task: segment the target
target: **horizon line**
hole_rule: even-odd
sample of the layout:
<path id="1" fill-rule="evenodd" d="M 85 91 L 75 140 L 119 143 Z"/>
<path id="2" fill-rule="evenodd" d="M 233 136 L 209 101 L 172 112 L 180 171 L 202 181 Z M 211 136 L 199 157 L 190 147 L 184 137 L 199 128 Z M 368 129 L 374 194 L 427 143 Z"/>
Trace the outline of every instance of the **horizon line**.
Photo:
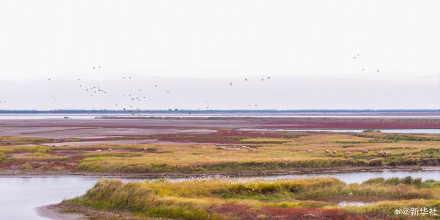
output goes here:
<path id="1" fill-rule="evenodd" d="M 393 109 L 206 109 L 202 110 L 198 109 L 181 109 L 176 108 L 172 109 L 129 109 L 125 110 L 117 109 L 50 109 L 46 110 L 32 109 L 0 109 L 0 113 L 11 112 L 126 112 L 129 110 L 139 112 L 211 112 L 215 111 L 220 112 L 339 112 L 345 112 L 349 111 L 356 112 L 381 112 L 392 111 L 396 112 L 401 111 L 418 111 L 420 112 L 427 111 L 431 112 L 436 111 L 440 111 L 440 109 L 434 109 L 418 108 L 410 109 L 406 108 L 398 109 L 399 108 Z"/>

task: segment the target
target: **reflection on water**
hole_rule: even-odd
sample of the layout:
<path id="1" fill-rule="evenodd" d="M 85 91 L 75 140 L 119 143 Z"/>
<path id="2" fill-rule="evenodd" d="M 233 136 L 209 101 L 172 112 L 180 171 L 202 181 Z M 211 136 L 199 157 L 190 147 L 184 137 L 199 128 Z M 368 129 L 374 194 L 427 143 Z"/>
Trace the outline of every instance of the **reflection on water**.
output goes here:
<path id="1" fill-rule="evenodd" d="M 370 204 L 371 203 L 359 202 L 348 201 L 345 201 L 338 203 L 338 206 L 363 206 Z"/>
<path id="2" fill-rule="evenodd" d="M 64 199 L 69 199 L 83 194 L 94 185 L 99 178 L 91 177 L 64 176 L 66 177 L 0 177 L 0 219 L 45 219 L 37 215 L 35 208 L 41 206 L 60 202 Z M 396 177 L 402 178 L 408 176 L 412 176 L 413 178 L 432 179 L 440 181 L 440 171 L 396 172 L 386 171 L 382 172 L 344 173 L 326 174 L 284 175 L 254 177 L 257 178 L 269 179 L 290 178 L 323 177 L 335 177 L 347 183 L 361 183 L 367 179 L 381 177 L 387 178 Z M 123 181 L 144 181 L 148 179 L 123 179 Z M 184 178 L 176 178 L 169 181 L 182 181 L 187 180 Z"/>

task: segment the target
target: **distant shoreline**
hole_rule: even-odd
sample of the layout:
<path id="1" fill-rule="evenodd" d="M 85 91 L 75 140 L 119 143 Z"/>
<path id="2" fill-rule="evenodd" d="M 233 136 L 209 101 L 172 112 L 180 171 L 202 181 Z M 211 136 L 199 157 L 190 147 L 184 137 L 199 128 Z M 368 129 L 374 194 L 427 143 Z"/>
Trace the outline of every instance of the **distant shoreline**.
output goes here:
<path id="1" fill-rule="evenodd" d="M 119 110 L 70 110 L 61 109 L 59 110 L 0 110 L 0 114 L 125 114 L 130 115 L 131 113 L 142 114 L 217 114 L 275 114 L 279 115 L 286 114 L 296 114 L 300 115 L 317 114 L 329 115 L 352 114 L 363 114 L 367 115 L 376 114 L 430 114 L 440 115 L 440 109 L 376 109 L 378 110 L 370 109 L 359 110 L 353 109 L 335 109 L 337 110 L 327 109 L 283 110 L 229 110 L 202 110 L 180 109 L 156 110 L 138 110 L 130 112 Z"/>
<path id="2" fill-rule="evenodd" d="M 293 170 L 277 170 L 255 171 L 220 172 L 187 173 L 123 173 L 101 172 L 75 171 L 76 172 L 66 171 L 22 171 L 24 170 L 17 171 L 5 170 L 0 172 L 0 178 L 9 177 L 19 177 L 23 178 L 36 177 L 60 177 L 71 176 L 86 177 L 109 178 L 122 178 L 145 179 L 168 178 L 197 178 L 211 176 L 223 176 L 239 178 L 242 177 L 249 177 L 247 178 L 266 176 L 291 175 L 323 174 L 355 173 L 370 172 L 382 172 L 387 171 L 391 172 L 404 171 L 410 172 L 423 171 L 431 171 L 440 170 L 440 168 L 435 166 L 430 167 L 428 166 L 397 166 L 393 167 L 387 166 L 382 167 L 347 167 L 325 168 L 300 168 Z"/>

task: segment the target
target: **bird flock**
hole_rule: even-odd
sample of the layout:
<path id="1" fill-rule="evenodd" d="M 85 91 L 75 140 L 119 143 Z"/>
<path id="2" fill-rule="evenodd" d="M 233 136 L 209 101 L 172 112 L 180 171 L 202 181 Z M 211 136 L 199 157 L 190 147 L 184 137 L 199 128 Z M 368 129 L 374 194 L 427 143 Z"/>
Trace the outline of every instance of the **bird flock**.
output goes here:
<path id="1" fill-rule="evenodd" d="M 144 85 L 140 88 L 131 87 L 131 89 L 122 94 L 119 100 L 121 102 L 115 102 L 114 107 L 127 113 L 133 115 L 140 115 L 143 110 L 147 109 L 148 103 L 148 98 L 149 94 L 147 92 L 146 86 L 150 86 L 154 89 L 165 94 L 170 94 L 171 90 L 167 88 L 161 88 L 160 84 L 156 82 L 151 85 Z M 92 98 L 98 98 L 103 97 L 107 95 L 111 95 L 111 93 L 105 86 L 99 85 L 95 83 L 91 85 L 85 80 L 80 78 L 76 78 L 75 80 L 79 89 L 86 95 Z M 210 106 L 208 100 L 204 100 L 204 108 L 200 109 L 200 106 L 197 110 L 204 110 L 215 111 Z M 125 81 L 136 81 L 135 77 L 127 75 L 121 77 L 122 82 Z M 263 78 L 259 78 L 263 84 L 265 81 L 271 80 L 270 76 Z M 46 79 L 51 83 L 56 83 L 56 79 L 52 77 Z M 247 106 L 251 108 L 254 107 L 258 107 L 258 104 L 248 104 Z M 93 66 L 92 69 L 94 70 L 101 69 L 101 66 Z M 244 83 L 252 82 L 250 78 L 245 78 Z M 59 101 L 54 95 L 51 99 L 55 102 Z M 232 81 L 227 84 L 230 86 L 235 86 Z M 104 112 L 110 110 L 104 108 L 99 110 Z M 259 79 L 254 79 L 252 80 L 256 81 Z"/>
<path id="2" fill-rule="evenodd" d="M 141 88 L 135 88 L 132 86 L 122 94 L 116 94 L 121 96 L 116 98 L 115 95 L 110 93 L 112 92 L 102 85 L 93 84 L 92 86 L 86 79 L 76 78 L 75 80 L 79 89 L 86 95 L 92 98 L 108 97 L 115 101 L 114 104 L 114 108 L 118 109 L 133 115 L 140 115 L 141 111 L 148 108 L 149 104 L 149 96 L 151 99 L 151 89 L 157 90 L 156 94 L 160 94 L 169 95 L 173 91 L 165 86 L 161 87 L 158 82 L 154 82 L 150 85 L 142 85 Z M 267 77 L 253 78 L 243 78 L 237 81 L 227 81 L 227 87 L 239 87 L 247 84 L 251 82 L 257 83 L 259 82 L 263 84 L 271 80 L 271 76 L 265 76 Z M 198 106 L 197 110 L 207 110 L 214 111 L 211 105 L 211 101 L 204 100 L 202 106 Z M 136 77 L 130 75 L 121 76 L 121 83 L 125 82 L 136 81 Z M 360 65 L 361 55 L 357 52 L 352 58 Z M 256 103 L 248 103 L 244 104 L 249 108 L 254 108 L 260 106 Z M 102 69 L 101 65 L 91 66 L 92 71 L 99 71 Z M 54 77 L 50 77 L 46 79 L 51 83 L 54 83 Z M 360 66 L 360 71 L 368 71 L 365 66 Z M 57 102 L 58 100 L 54 93 L 52 97 L 52 101 Z M 5 100 L 0 100 L 0 105 L 8 102 Z M 380 69 L 376 69 L 375 72 L 380 72 Z M 103 111 L 109 111 L 106 109 L 100 109 Z"/>
<path id="3" fill-rule="evenodd" d="M 360 59 L 360 54 L 358 53 L 354 55 L 353 58 L 355 61 L 361 60 Z M 364 66 L 363 68 L 362 66 L 361 71 L 366 71 L 367 70 Z M 380 69 L 376 69 L 376 72 L 380 72 Z"/>

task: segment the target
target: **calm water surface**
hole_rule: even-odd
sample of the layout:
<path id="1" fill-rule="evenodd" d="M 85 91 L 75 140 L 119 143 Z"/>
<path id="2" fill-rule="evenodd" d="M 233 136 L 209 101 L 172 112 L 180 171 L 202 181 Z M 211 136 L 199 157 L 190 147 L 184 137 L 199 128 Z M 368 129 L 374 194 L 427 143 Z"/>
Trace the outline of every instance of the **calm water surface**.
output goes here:
<path id="1" fill-rule="evenodd" d="M 94 185 L 99 178 L 91 177 L 77 177 L 73 176 L 57 177 L 12 177 L 0 177 L 0 219 L 26 219 L 30 220 L 37 219 L 46 219 L 37 215 L 35 208 L 41 206 L 60 202 L 64 199 L 69 199 L 83 194 Z M 286 175 L 255 177 L 256 178 L 270 179 L 289 178 L 322 177 L 335 177 L 347 183 L 360 183 L 371 178 L 382 177 L 387 178 L 412 176 L 413 178 L 432 179 L 440 181 L 440 171 L 398 172 L 393 172 L 386 171 L 382 172 L 345 173 L 331 174 L 318 174 L 296 175 Z M 123 181 L 144 181 L 147 179 L 123 179 Z M 170 179 L 170 181 L 182 181 L 186 179 L 177 177 L 176 179 Z"/>
<path id="2" fill-rule="evenodd" d="M 431 118 L 436 119 L 440 118 L 440 115 L 435 113 L 428 115 L 361 115 L 327 114 L 274 114 L 266 113 L 268 114 L 260 113 L 213 113 L 209 114 L 201 113 L 194 114 L 172 113 L 153 113 L 149 114 L 142 114 L 138 116 L 147 118 L 150 117 L 160 117 L 183 118 L 189 118 L 200 117 L 204 118 L 215 117 L 233 117 L 242 117 L 265 118 L 415 118 L 413 119 L 422 118 Z M 109 113 L 105 114 L 73 114 L 65 113 L 67 114 L 59 113 L 34 113 L 24 114 L 2 113 L 0 115 L 0 119 L 62 119 L 65 117 L 69 117 L 69 119 L 95 119 L 95 117 L 101 117 L 105 116 L 110 117 L 133 117 L 129 114 L 113 114 Z M 137 117 L 138 115 L 133 115 Z"/>

